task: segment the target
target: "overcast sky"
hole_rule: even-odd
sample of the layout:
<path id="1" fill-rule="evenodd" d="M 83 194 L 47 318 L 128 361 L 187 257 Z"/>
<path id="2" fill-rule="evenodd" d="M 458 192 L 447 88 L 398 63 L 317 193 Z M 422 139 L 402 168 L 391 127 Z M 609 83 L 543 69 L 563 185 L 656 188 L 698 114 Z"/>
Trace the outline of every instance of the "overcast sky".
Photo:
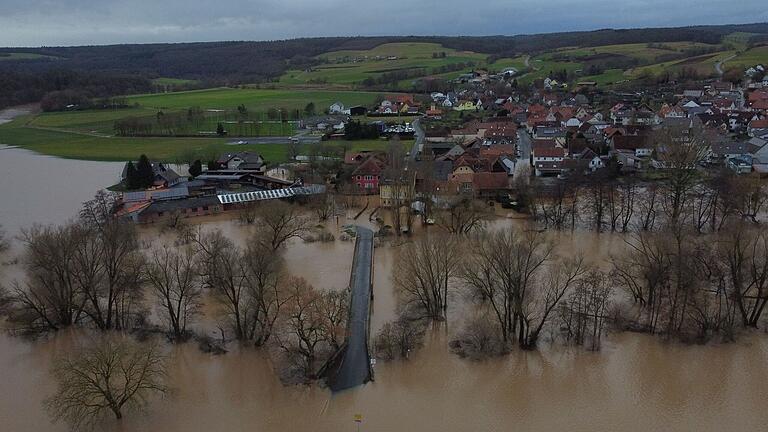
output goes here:
<path id="1" fill-rule="evenodd" d="M 768 22 L 768 1 L 762 0 L 409 0 L 220 0 L 213 1 L 165 0 L 0 0 L 0 46 L 83 45 L 95 44 L 280 39 L 314 36 L 398 35 L 508 35 L 605 28 L 659 27 L 705 24 Z"/>

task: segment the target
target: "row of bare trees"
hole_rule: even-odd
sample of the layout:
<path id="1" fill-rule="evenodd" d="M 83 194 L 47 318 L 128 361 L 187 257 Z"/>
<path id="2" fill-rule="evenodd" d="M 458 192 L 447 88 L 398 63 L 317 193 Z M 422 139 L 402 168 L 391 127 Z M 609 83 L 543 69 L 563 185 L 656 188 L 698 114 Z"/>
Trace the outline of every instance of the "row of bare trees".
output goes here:
<path id="1" fill-rule="evenodd" d="M 627 232 L 632 228 L 647 231 L 671 225 L 689 225 L 697 232 L 718 232 L 733 219 L 756 220 L 758 213 L 763 209 L 768 198 L 759 178 L 750 176 L 739 176 L 726 169 L 704 170 L 699 165 L 708 158 L 712 140 L 709 132 L 698 121 L 691 120 L 677 124 L 664 124 L 656 129 L 648 139 L 653 147 L 654 167 L 659 178 L 642 184 L 632 178 L 615 178 L 608 169 L 587 175 L 572 173 L 568 180 L 553 185 L 540 183 L 533 194 L 535 204 L 532 208 L 535 218 L 547 226 L 558 229 L 573 228 L 580 222 L 598 231 L 606 230 Z"/>
<path id="2" fill-rule="evenodd" d="M 428 322 L 438 323 L 447 320 L 450 302 L 458 295 L 469 300 L 482 317 L 471 321 L 470 328 L 459 336 L 458 345 L 480 346 L 503 353 L 514 344 L 524 349 L 534 349 L 542 334 L 554 317 L 562 315 L 564 307 L 576 303 L 571 293 L 586 289 L 597 273 L 589 269 L 581 255 L 561 257 L 555 255 L 553 244 L 542 232 L 507 230 L 477 233 L 472 236 L 437 234 L 426 236 L 403 246 L 393 278 L 400 302 L 400 317 L 386 326 L 379 335 L 380 344 L 386 347 L 383 355 L 390 357 L 402 356 L 420 344 L 419 340 L 423 335 L 423 326 L 413 324 Z M 597 315 L 600 335 L 594 334 L 596 347 L 604 324 L 603 316 L 609 294 L 601 290 L 603 304 L 593 316 Z M 572 314 L 581 316 L 587 312 L 574 309 Z"/>
<path id="3" fill-rule="evenodd" d="M 760 179 L 752 176 L 739 176 L 724 170 L 709 174 L 699 173 L 694 170 L 685 170 L 697 175 L 696 181 L 683 187 L 683 181 L 641 182 L 634 178 L 612 178 L 599 172 L 588 176 L 548 185 L 540 184 L 534 193 L 532 211 L 534 218 L 545 226 L 557 229 L 574 229 L 580 226 L 599 231 L 623 232 L 660 230 L 669 223 L 684 223 L 698 233 L 718 232 L 735 220 L 757 221 L 757 216 L 765 207 L 768 197 Z"/>
<path id="4" fill-rule="evenodd" d="M 659 232 L 636 233 L 626 240 L 628 251 L 613 259 L 612 282 L 628 294 L 633 304 L 627 324 L 648 332 L 686 339 L 706 340 L 715 336 L 731 339 L 739 328 L 756 328 L 761 321 L 768 298 L 768 238 L 762 230 L 744 222 L 740 222 L 723 229 L 719 235 L 695 236 L 690 228 L 671 227 Z"/>

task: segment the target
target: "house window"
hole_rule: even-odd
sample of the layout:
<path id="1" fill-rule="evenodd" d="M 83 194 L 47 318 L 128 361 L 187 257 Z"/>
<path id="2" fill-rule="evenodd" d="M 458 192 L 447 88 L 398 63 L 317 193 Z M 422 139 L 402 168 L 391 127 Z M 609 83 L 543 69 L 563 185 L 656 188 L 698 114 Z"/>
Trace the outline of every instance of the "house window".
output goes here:
<path id="1" fill-rule="evenodd" d="M 357 183 L 358 188 L 362 188 L 362 183 Z"/>
<path id="2" fill-rule="evenodd" d="M 209 209 L 209 207 L 207 206 L 203 206 L 203 211 L 208 211 Z"/>
<path id="3" fill-rule="evenodd" d="M 160 211 L 162 212 L 158 212 L 158 217 L 162 217 L 164 214 L 164 212 Z"/>
<path id="4" fill-rule="evenodd" d="M 361 180 L 361 176 L 357 176 L 357 180 Z"/>

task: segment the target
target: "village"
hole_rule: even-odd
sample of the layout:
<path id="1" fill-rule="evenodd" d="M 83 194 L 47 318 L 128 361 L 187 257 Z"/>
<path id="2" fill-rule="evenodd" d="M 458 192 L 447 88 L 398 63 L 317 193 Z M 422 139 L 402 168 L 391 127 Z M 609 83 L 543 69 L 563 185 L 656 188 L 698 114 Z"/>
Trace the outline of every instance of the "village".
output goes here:
<path id="1" fill-rule="evenodd" d="M 372 106 L 347 106 L 340 100 L 325 108 L 325 114 L 301 120 L 299 132 L 284 145 L 295 147 L 290 162 L 273 164 L 254 151 L 234 151 L 219 155 L 215 160 L 196 160 L 188 174 L 176 172 L 168 163 L 148 161 L 153 176 L 139 188 L 128 186 L 131 161 L 120 174 L 124 191 L 118 216 L 142 223 L 224 213 L 267 199 L 307 200 L 328 193 L 359 197 L 375 209 L 397 209 L 397 217 L 419 215 L 425 224 L 435 224 L 435 213 L 471 201 L 530 213 L 528 196 L 534 193 L 547 197 L 558 184 L 583 182 L 600 178 L 628 178 L 645 183 L 663 181 L 676 155 L 673 143 L 695 143 L 697 151 L 688 169 L 703 172 L 728 172 L 736 176 L 763 177 L 768 171 L 768 79 L 761 64 L 744 71 L 743 86 L 720 80 L 660 86 L 637 92 L 602 91 L 594 82 L 579 82 L 571 89 L 549 77 L 527 88 L 518 88 L 514 68 L 495 75 L 481 69 L 451 81 L 452 91 L 384 96 Z M 351 142 L 363 138 L 387 141 L 387 150 L 323 151 L 323 142 Z M 313 137 L 300 151 L 297 142 Z M 398 231 L 408 232 L 409 227 L 396 222 Z"/>

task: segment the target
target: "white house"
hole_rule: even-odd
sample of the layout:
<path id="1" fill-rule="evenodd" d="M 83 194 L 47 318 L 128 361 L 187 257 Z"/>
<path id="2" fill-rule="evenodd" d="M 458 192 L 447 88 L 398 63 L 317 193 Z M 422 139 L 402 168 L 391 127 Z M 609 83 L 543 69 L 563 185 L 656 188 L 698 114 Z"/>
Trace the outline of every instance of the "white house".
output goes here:
<path id="1" fill-rule="evenodd" d="M 345 110 L 343 103 L 337 101 L 337 102 L 333 103 L 329 108 L 329 113 L 332 114 L 344 114 Z"/>

